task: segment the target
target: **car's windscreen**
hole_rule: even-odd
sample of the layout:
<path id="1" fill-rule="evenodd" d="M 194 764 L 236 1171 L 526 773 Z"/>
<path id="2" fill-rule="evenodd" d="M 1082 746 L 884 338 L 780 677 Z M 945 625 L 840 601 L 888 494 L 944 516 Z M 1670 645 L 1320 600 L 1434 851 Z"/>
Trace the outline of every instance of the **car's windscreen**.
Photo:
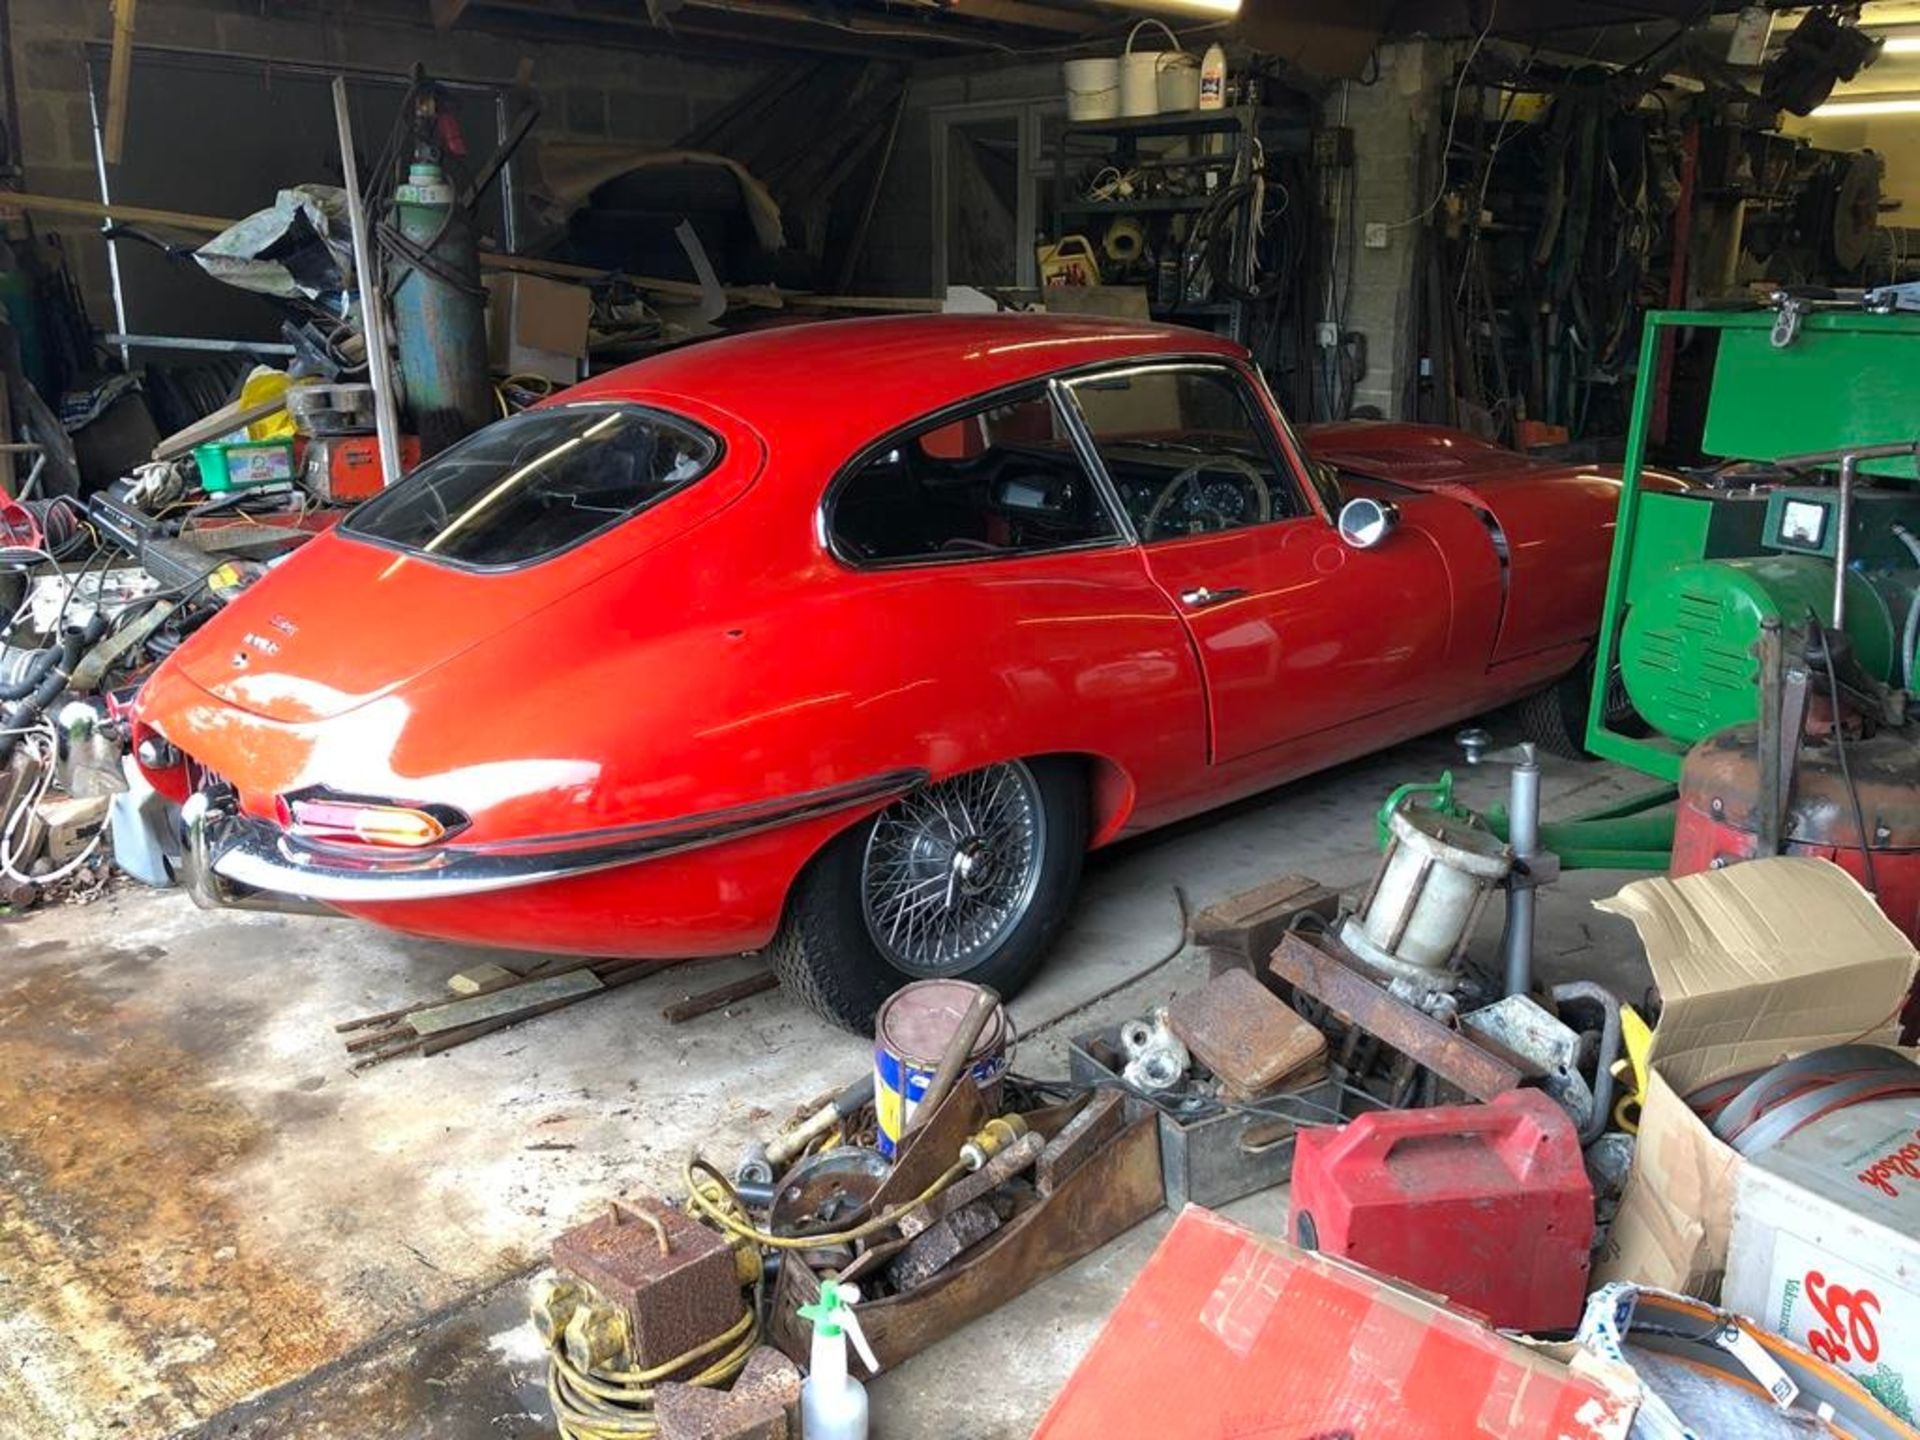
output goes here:
<path id="1" fill-rule="evenodd" d="M 642 407 L 581 405 L 534 411 L 508 418 L 463 440 L 354 512 L 341 528 L 349 533 L 458 564 L 479 567 L 517 567 L 545 559 L 633 516 L 706 473 L 719 455 L 716 441 L 688 423 Z"/>

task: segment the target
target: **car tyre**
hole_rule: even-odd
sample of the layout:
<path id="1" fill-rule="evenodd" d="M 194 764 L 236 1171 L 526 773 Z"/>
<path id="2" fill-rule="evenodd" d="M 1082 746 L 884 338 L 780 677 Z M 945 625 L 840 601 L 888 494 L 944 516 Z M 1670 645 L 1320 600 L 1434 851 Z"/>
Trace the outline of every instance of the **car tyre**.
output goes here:
<path id="1" fill-rule="evenodd" d="M 1523 735 L 1547 753 L 1564 758 L 1584 761 L 1596 758 L 1586 750 L 1587 719 L 1595 672 L 1591 657 L 1572 672 L 1517 703 L 1517 716 Z M 1640 727 L 1639 718 L 1627 696 L 1618 667 L 1614 668 L 1608 692 L 1606 718 L 1609 729 L 1634 734 Z"/>
<path id="2" fill-rule="evenodd" d="M 781 927 L 766 955 L 786 990 L 833 1025 L 870 1035 L 879 1006 L 903 985 L 936 975 L 988 985 L 1009 999 L 1029 980 L 1065 923 L 1080 876 L 1090 824 L 1085 770 L 1076 762 L 1055 758 L 992 766 L 924 788 L 836 836 L 801 874 L 789 896 Z M 903 821 L 961 785 L 976 791 L 996 783 L 1016 786 L 1037 814 L 1030 824 L 1034 848 L 1019 910 L 987 944 L 944 969 L 904 967 L 877 938 L 869 911 L 869 856 L 877 841 L 897 833 Z"/>

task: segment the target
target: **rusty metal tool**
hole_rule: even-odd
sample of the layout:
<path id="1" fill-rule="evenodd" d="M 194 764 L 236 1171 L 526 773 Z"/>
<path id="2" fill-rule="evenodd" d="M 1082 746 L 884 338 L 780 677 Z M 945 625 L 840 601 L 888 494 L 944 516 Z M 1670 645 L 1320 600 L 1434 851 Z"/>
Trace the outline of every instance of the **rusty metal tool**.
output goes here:
<path id="1" fill-rule="evenodd" d="M 771 971 L 762 971 L 685 998 L 662 1007 L 661 1016 L 671 1024 L 679 1024 L 724 1008 L 740 1000 L 777 988 L 779 980 Z"/>
<path id="2" fill-rule="evenodd" d="M 918 1101 L 913 1115 L 906 1122 L 903 1133 L 911 1133 L 947 1096 L 966 1072 L 975 1045 L 989 1020 L 1000 1005 L 1000 996 L 989 987 L 980 986 L 946 1044 L 925 1095 Z"/>
<path id="3" fill-rule="evenodd" d="M 757 1145 L 750 1148 L 736 1169 L 734 1182 L 755 1185 L 771 1184 L 777 1175 L 816 1138 L 824 1134 L 873 1099 L 874 1077 L 870 1070 L 847 1086 L 822 1108 L 766 1145 Z"/>
<path id="4" fill-rule="evenodd" d="M 1407 1056 L 1468 1096 L 1484 1102 L 1520 1086 L 1524 1074 L 1517 1066 L 1390 994 L 1387 989 L 1338 957 L 1309 943 L 1296 933 L 1282 937 L 1269 962 L 1272 973 L 1293 986 L 1294 990 L 1326 1005 L 1353 1028 Z"/>

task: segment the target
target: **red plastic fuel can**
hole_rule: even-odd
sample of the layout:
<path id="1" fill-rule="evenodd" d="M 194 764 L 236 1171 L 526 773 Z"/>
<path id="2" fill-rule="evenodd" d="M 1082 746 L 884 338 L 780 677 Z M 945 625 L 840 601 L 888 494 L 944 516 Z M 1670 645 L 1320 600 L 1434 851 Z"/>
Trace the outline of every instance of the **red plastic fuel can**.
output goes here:
<path id="1" fill-rule="evenodd" d="M 1582 1312 L 1594 1227 L 1593 1195 L 1575 1128 L 1559 1105 L 1538 1090 L 1502 1094 L 1489 1104 L 1371 1113 L 1339 1129 L 1303 1130 L 1298 1137 L 1292 1176 L 1293 1229 L 1299 1245 L 1349 1259 L 1447 1298 L 1503 1327 L 1533 1331 L 1574 1327 Z"/>

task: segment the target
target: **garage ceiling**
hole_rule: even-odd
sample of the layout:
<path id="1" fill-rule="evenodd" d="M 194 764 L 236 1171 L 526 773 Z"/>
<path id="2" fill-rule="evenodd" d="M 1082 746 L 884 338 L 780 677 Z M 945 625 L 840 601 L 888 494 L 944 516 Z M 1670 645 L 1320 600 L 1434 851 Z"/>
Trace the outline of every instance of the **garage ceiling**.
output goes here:
<path id="1" fill-rule="evenodd" d="M 935 55 L 975 50 L 1028 53 L 1101 43 L 1121 34 L 1143 13 L 1162 14 L 1177 22 L 1219 25 L 1233 0 L 416 0 L 442 29 L 462 26 L 646 47 L 670 33 L 698 35 L 756 45 Z M 1310 54 L 1324 48 L 1368 47 L 1383 36 L 1423 33 L 1439 37 L 1478 34 L 1491 21 L 1494 35 L 1523 40 L 1599 27 L 1688 24 L 1739 8 L 1735 0 L 1393 0 L 1243 0 L 1244 27 L 1267 37 L 1284 34 L 1292 41 L 1277 48 Z"/>

